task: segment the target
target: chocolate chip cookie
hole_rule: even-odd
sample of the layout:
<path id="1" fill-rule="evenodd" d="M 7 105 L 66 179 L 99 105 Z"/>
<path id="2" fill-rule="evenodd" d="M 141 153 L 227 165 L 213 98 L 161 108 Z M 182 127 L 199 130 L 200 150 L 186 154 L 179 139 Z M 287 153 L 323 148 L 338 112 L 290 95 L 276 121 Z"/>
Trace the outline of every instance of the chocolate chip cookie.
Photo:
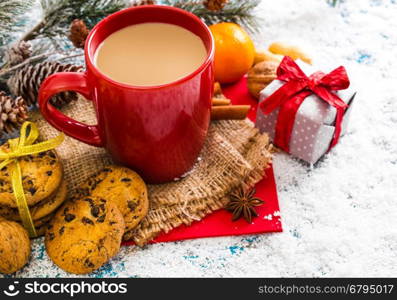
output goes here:
<path id="1" fill-rule="evenodd" d="M 52 219 L 55 215 L 55 212 L 53 212 L 48 215 L 44 217 L 34 221 L 34 225 L 36 232 L 37 235 L 36 238 L 44 235 L 49 224 Z M 21 224 L 21 226 L 23 225 L 19 222 L 17 223 Z"/>
<path id="2" fill-rule="evenodd" d="M 6 274 L 11 274 L 17 271 L 23 267 L 28 261 L 30 255 L 31 249 L 30 242 L 28 234 L 24 228 L 19 224 L 13 221 L 10 221 L 0 217 L 0 272 Z"/>
<path id="3" fill-rule="evenodd" d="M 55 212 L 52 213 L 37 220 L 36 220 L 33 222 L 36 229 L 40 227 L 42 227 L 49 224 L 52 219 L 55 215 Z"/>
<path id="4" fill-rule="evenodd" d="M 37 236 L 38 237 L 40 237 L 44 235 L 48 227 L 50 227 L 50 222 L 55 215 L 55 213 L 51 213 L 51 214 L 45 217 L 35 221 L 34 224 Z"/>
<path id="5" fill-rule="evenodd" d="M 98 196 L 116 204 L 123 215 L 126 226 L 126 231 L 129 231 L 136 227 L 139 223 L 147 214 L 149 207 L 149 202 L 147 194 L 147 188 L 143 180 L 136 172 L 124 167 L 112 165 L 105 168 L 92 176 L 78 188 L 75 194 L 78 199 L 85 196 Z"/>
<path id="6" fill-rule="evenodd" d="M 125 226 L 122 214 L 114 203 L 99 197 L 86 197 L 79 199 L 74 199 L 65 203 L 57 212 L 55 216 L 51 221 L 45 235 L 45 245 L 49 256 L 57 266 L 68 272 L 78 274 L 86 274 L 97 269 L 113 257 L 119 250 Z"/>
<path id="7" fill-rule="evenodd" d="M 62 165 L 54 150 L 49 150 L 38 154 L 25 156 L 19 159 L 21 170 L 23 186 L 28 206 L 32 206 L 48 197 L 56 191 L 60 184 L 62 179 Z M 17 207 L 13 192 L 11 180 L 10 167 L 6 166 L 0 170 L 0 205 L 5 205 L 16 208 Z M 1 150 L 5 152 L 10 152 L 9 147 L 7 143 L 0 147 Z"/>
<path id="8" fill-rule="evenodd" d="M 32 219 L 36 220 L 40 219 L 49 214 L 55 210 L 65 201 L 67 194 L 67 187 L 66 182 L 62 181 L 56 193 L 48 198 L 41 201 L 34 206 L 30 207 L 30 211 Z M 20 221 L 19 213 L 17 208 L 13 208 L 8 206 L 0 206 L 0 216 L 1 216 L 7 219 L 16 221 Z"/>
<path id="9" fill-rule="evenodd" d="M 35 230 L 36 230 L 37 238 L 39 237 L 43 237 L 41 236 L 45 235 L 46 229 L 47 231 L 47 225 L 49 224 L 46 224 L 39 227 L 36 227 Z"/>

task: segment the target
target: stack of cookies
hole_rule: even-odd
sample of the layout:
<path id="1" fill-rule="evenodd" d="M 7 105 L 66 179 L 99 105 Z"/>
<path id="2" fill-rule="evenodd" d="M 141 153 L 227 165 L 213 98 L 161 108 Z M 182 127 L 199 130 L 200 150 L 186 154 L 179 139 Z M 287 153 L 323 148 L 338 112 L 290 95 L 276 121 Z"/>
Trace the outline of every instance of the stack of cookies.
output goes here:
<path id="1" fill-rule="evenodd" d="M 64 202 L 67 196 L 67 191 L 66 184 L 63 180 L 63 171 L 61 162 L 54 150 L 51 150 L 37 154 L 24 156 L 19 159 L 22 177 L 22 182 L 27 203 L 38 234 L 42 236 L 45 232 L 46 226 L 54 214 L 55 210 Z M 0 170 L 0 216 L 6 219 L 21 222 L 12 187 L 11 174 L 7 166 Z M 2 151 L 9 152 L 9 145 L 5 144 L 0 147 Z"/>
<path id="2" fill-rule="evenodd" d="M 85 274 L 96 270 L 118 253 L 124 233 L 135 228 L 146 215 L 149 208 L 149 203 L 146 185 L 139 175 L 130 169 L 118 166 L 109 166 L 90 177 L 74 192 L 70 200 L 65 203 L 57 212 L 49 224 L 45 237 L 45 242 L 47 253 L 54 263 L 67 272 L 79 274 Z"/>

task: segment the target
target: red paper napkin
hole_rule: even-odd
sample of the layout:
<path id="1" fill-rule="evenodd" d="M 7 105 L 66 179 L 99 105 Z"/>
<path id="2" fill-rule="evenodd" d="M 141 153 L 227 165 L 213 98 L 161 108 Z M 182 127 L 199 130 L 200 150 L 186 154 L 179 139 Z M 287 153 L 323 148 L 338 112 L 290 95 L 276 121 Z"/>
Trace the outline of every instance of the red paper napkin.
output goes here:
<path id="1" fill-rule="evenodd" d="M 264 233 L 271 232 L 281 232 L 282 228 L 275 181 L 272 166 L 266 170 L 266 175 L 256 186 L 256 196 L 264 200 L 265 204 L 256 208 L 259 216 L 253 219 L 253 223 L 249 224 L 243 219 L 233 222 L 231 220 L 231 214 L 225 210 L 220 210 L 213 213 L 198 222 L 193 222 L 191 226 L 182 225 L 166 234 L 162 234 L 152 241 L 152 243 L 175 241 L 180 240 L 210 237 Z M 254 121 L 256 116 L 257 101 L 251 97 L 248 91 L 246 83 L 246 78 L 242 78 L 238 83 L 224 87 L 223 90 L 225 96 L 231 99 L 233 104 L 249 104 L 252 106 L 248 117 Z"/>

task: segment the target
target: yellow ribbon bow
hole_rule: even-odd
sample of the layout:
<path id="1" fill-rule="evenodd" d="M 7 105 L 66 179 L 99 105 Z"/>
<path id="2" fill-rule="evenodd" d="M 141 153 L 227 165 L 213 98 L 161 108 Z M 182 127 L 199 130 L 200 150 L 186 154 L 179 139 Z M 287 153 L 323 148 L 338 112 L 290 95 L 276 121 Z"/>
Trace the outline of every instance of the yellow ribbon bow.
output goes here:
<path id="1" fill-rule="evenodd" d="M 0 149 L 0 170 L 4 168 L 5 166 L 10 165 L 10 170 L 12 186 L 15 199 L 22 223 L 29 233 L 30 237 L 36 237 L 37 235 L 29 209 L 23 188 L 21 170 L 18 158 L 28 155 L 31 155 L 53 149 L 62 143 L 65 135 L 61 134 L 54 138 L 43 142 L 34 144 L 39 135 L 39 131 L 36 124 L 29 122 L 24 122 L 21 128 L 19 138 L 12 139 L 8 140 L 10 151 L 6 152 Z"/>

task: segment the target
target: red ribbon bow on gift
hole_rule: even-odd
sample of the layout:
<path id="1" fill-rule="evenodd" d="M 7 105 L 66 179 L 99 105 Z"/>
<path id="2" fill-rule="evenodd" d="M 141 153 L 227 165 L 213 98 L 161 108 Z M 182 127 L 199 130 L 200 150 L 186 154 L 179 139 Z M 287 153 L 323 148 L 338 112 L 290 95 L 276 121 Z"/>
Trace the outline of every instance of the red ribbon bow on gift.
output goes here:
<path id="1" fill-rule="evenodd" d="M 306 97 L 314 93 L 321 99 L 336 108 L 335 132 L 328 151 L 337 144 L 341 133 L 341 127 L 344 114 L 348 105 L 345 103 L 335 94 L 331 91 L 342 90 L 348 88 L 350 83 L 345 68 L 341 66 L 326 75 L 320 71 L 313 73 L 309 78 L 289 56 L 284 57 L 277 70 L 277 79 L 286 82 L 286 83 L 261 103 L 260 107 L 265 114 L 269 114 L 276 108 L 280 108 L 277 121 L 274 141 L 277 146 L 289 153 L 289 144 L 295 120 L 296 113 Z"/>

